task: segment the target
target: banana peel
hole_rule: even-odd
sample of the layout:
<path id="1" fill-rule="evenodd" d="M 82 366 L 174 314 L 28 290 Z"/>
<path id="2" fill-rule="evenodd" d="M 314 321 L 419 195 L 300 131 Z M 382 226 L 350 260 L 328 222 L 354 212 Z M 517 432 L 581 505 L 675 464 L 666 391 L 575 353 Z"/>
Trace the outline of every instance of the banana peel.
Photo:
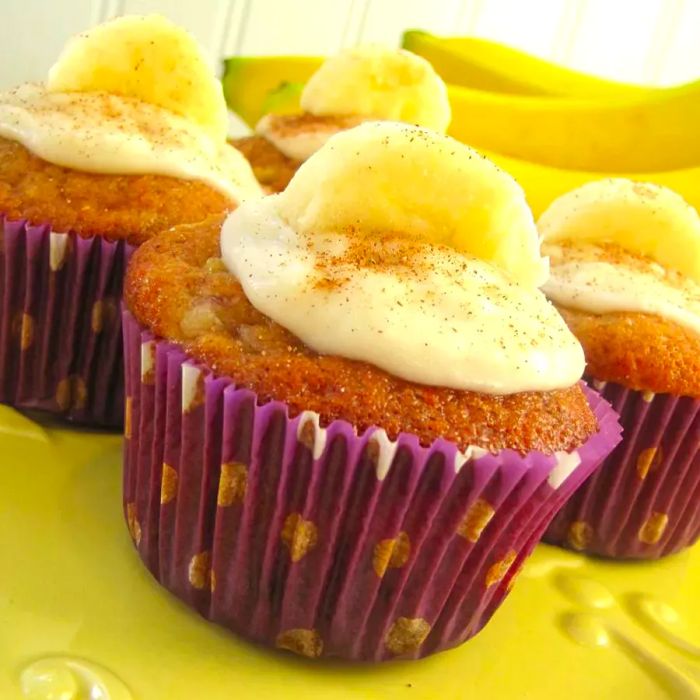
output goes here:
<path id="1" fill-rule="evenodd" d="M 321 57 L 297 56 L 285 56 L 253 57 L 237 56 L 225 60 L 222 80 L 225 97 L 230 109 L 238 114 L 246 124 L 253 128 L 263 115 L 269 112 L 277 113 L 276 100 L 273 95 L 274 91 L 280 90 L 282 94 L 281 105 L 286 102 L 286 85 L 303 85 L 325 60 Z"/>
<path id="2" fill-rule="evenodd" d="M 441 37 L 419 30 L 410 30 L 403 33 L 402 46 L 428 60 L 445 82 L 475 89 L 512 94 L 587 98 L 617 98 L 623 95 L 638 95 L 663 90 L 608 80 L 566 68 L 500 43 L 474 37 Z"/>

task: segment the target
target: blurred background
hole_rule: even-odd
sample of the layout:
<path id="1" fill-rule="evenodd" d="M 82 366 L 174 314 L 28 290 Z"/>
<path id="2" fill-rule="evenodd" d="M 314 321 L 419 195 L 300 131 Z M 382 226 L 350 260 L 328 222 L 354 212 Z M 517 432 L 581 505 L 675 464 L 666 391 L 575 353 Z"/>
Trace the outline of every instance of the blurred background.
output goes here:
<path id="1" fill-rule="evenodd" d="M 470 35 L 497 40 L 576 69 L 627 82 L 666 85 L 692 80 L 700 75 L 700 0 L 0 0 L 0 89 L 22 81 L 42 79 L 69 35 L 119 14 L 159 12 L 190 29 L 208 51 L 212 65 L 219 69 L 222 57 L 234 55 L 327 54 L 349 45 L 371 41 L 398 45 L 403 30 L 417 27 L 439 34 Z"/>

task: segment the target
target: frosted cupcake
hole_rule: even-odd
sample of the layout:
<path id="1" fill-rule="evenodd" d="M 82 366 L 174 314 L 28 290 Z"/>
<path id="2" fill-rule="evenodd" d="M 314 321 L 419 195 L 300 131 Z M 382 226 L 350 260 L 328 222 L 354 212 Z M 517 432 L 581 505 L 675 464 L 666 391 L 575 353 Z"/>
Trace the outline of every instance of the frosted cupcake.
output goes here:
<path id="1" fill-rule="evenodd" d="M 220 89 L 194 40 L 162 17 L 123 17 L 71 39 L 43 84 L 25 84 L 0 95 L 0 401 L 21 407 L 43 409 L 86 424 L 119 425 L 123 416 L 121 328 L 119 308 L 124 270 L 131 251 L 158 231 L 231 211 L 243 198 L 261 193 L 249 166 L 241 154 L 226 143 L 227 113 Z"/>
<path id="2" fill-rule="evenodd" d="M 678 194 L 659 186 L 612 178 L 588 184 L 557 199 L 537 222 L 544 241 L 543 251 L 551 256 L 552 276 L 544 288 L 584 347 L 587 361 L 586 377 L 620 413 L 625 439 L 599 470 L 570 500 L 547 531 L 546 540 L 577 550 L 606 557 L 651 559 L 675 552 L 695 542 L 700 534 L 700 396 L 700 216 Z"/>
<path id="3" fill-rule="evenodd" d="M 548 273 L 522 189 L 507 175 L 463 144 L 424 129 L 375 121 L 334 136 L 302 166 L 283 193 L 245 203 L 223 223 L 178 228 L 153 238 L 134 254 L 127 273 L 125 327 L 128 414 L 124 485 L 124 513 L 139 554 L 158 581 L 206 617 L 254 640 L 312 658 L 331 656 L 371 661 L 421 657 L 465 641 L 489 621 L 553 514 L 619 440 L 619 424 L 608 405 L 578 382 L 584 367 L 582 348 L 538 288 Z"/>
<path id="4" fill-rule="evenodd" d="M 426 60 L 408 51 L 372 45 L 348 49 L 326 60 L 308 81 L 301 94 L 301 114 L 283 115 L 268 114 L 257 123 L 254 136 L 237 140 L 235 144 L 248 158 L 260 183 L 276 192 L 283 190 L 299 166 L 335 134 L 369 120 L 392 120 L 421 126 L 444 133 L 449 125 L 451 113 L 445 84 Z"/>

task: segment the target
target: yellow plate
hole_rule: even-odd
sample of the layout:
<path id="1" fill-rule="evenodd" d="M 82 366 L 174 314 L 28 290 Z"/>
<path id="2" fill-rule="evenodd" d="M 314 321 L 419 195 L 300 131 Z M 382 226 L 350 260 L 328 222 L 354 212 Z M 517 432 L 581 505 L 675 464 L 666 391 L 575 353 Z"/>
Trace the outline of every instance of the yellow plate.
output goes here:
<path id="1" fill-rule="evenodd" d="M 522 574 L 512 594 L 484 631 L 463 647 L 417 662 L 397 662 L 374 667 L 309 662 L 254 646 L 203 620 L 159 587 L 138 560 L 122 520 L 120 500 L 121 439 L 117 436 L 41 425 L 5 407 L 0 408 L 0 698 L 42 700 L 190 700 L 300 698 L 305 700 L 466 699 L 604 700 L 674 698 L 685 700 L 700 699 L 700 548 L 654 564 L 620 564 L 597 561 L 540 545 Z"/>

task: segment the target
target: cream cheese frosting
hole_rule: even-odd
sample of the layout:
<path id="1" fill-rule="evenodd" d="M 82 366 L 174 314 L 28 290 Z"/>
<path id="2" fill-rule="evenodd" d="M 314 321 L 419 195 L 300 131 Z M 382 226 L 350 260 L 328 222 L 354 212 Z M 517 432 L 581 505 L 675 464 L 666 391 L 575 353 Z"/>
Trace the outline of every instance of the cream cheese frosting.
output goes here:
<path id="1" fill-rule="evenodd" d="M 657 315 L 700 334 L 700 285 L 690 279 L 673 271 L 669 271 L 650 259 L 638 255 L 624 254 L 606 247 L 588 244 L 580 246 L 564 245 L 544 245 L 544 250 L 550 255 L 552 275 L 542 290 L 556 303 L 567 308 L 582 310 L 597 314 L 620 312 L 633 312 Z"/>
<path id="2" fill-rule="evenodd" d="M 408 51 L 373 45 L 349 48 L 326 60 L 308 81 L 301 94 L 301 108 L 307 114 L 322 117 L 338 117 L 337 123 L 322 120 L 291 131 L 284 126 L 284 119 L 264 117 L 256 126 L 256 133 L 266 138 L 288 157 L 300 161 L 306 160 L 333 135 L 348 126 L 343 119 L 353 115 L 359 123 L 364 120 L 391 120 L 422 126 L 444 133 L 449 125 L 451 113 L 446 86 L 427 60 Z"/>
<path id="3" fill-rule="evenodd" d="M 353 117 L 343 117 L 332 120 L 328 119 L 318 119 L 311 122 L 307 120 L 296 125 L 292 118 L 270 114 L 263 116 L 256 126 L 255 132 L 269 141 L 282 153 L 289 158 L 299 161 L 305 161 L 314 153 L 321 148 L 330 137 L 344 130 L 362 123 L 366 118 L 357 116 Z"/>
<path id="4" fill-rule="evenodd" d="M 256 308 L 292 332 L 315 351 L 371 363 L 396 376 L 419 383 L 498 394 L 572 387 L 583 373 L 583 349 L 537 286 L 547 265 L 539 255 L 537 233 L 521 190 L 492 164 L 452 139 L 425 130 L 389 122 L 375 122 L 338 134 L 300 168 L 285 192 L 246 203 L 226 219 L 221 234 L 222 258 Z M 501 247 L 519 249 L 521 265 L 513 267 L 513 256 L 502 255 Z M 496 219 L 502 239 L 487 233 Z M 347 184 L 340 197 L 341 180 Z"/>
<path id="5" fill-rule="evenodd" d="M 551 277 L 543 287 L 546 294 L 559 305 L 597 314 L 617 312 L 642 313 L 656 315 L 696 333 L 700 333 L 700 281 L 696 276 L 700 263 L 700 216 L 678 194 L 659 186 L 620 179 L 612 179 L 591 183 L 560 197 L 543 214 L 537 225 L 544 238 L 543 250 L 551 258 Z"/>
<path id="6" fill-rule="evenodd" d="M 50 72 L 46 84 L 26 84 L 0 94 L 0 136 L 20 143 L 37 156 L 56 165 L 88 172 L 108 174 L 152 174 L 199 180 L 237 201 L 262 194 L 247 159 L 226 142 L 226 108 L 221 88 L 207 66 L 201 51 L 190 35 L 162 16 L 122 16 L 71 39 Z"/>
<path id="7" fill-rule="evenodd" d="M 217 144 L 195 124 L 165 109 L 128 97 L 99 92 L 85 93 L 52 93 L 40 84 L 26 84 L 0 94 L 0 136 L 20 143 L 37 156 L 51 163 L 82 171 L 107 174 L 149 174 L 201 180 L 237 201 L 260 195 L 261 191 L 249 164 L 241 153 L 226 143 Z"/>

